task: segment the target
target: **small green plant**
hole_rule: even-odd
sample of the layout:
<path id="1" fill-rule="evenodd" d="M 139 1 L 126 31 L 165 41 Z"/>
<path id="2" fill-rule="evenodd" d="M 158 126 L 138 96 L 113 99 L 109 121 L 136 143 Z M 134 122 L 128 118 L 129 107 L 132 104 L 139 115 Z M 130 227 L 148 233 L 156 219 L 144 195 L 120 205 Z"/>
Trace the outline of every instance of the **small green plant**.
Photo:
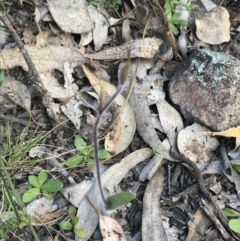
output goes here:
<path id="1" fill-rule="evenodd" d="M 108 8 L 117 6 L 118 5 L 122 5 L 122 0 L 90 0 L 89 3 L 89 5 L 99 2 L 102 2 L 105 6 L 106 7 Z"/>
<path id="2" fill-rule="evenodd" d="M 68 210 L 68 214 L 70 218 L 70 221 L 61 221 L 59 224 L 60 228 L 64 230 L 69 231 L 73 230 L 73 231 L 77 237 L 82 239 L 86 237 L 86 233 L 83 231 L 76 228 L 76 224 L 77 225 L 79 221 L 79 217 L 76 216 L 76 214 L 77 212 L 75 207 L 73 206 L 71 206 Z"/>
<path id="3" fill-rule="evenodd" d="M 33 222 L 32 217 L 27 214 L 28 213 L 22 214 L 24 213 L 19 212 L 19 217 L 13 216 L 7 219 L 1 223 L 0 230 L 0 238 L 4 238 L 8 233 L 12 232 L 16 229 L 18 228 L 21 229 L 24 227 L 30 225 L 28 224 Z M 4 215 L 3 213 L 2 215 Z"/>
<path id="4" fill-rule="evenodd" d="M 164 9 L 165 14 L 169 22 L 170 27 L 172 31 L 176 36 L 179 32 L 176 26 L 183 26 L 187 25 L 187 21 L 180 19 L 180 13 L 176 12 L 176 7 L 180 5 L 186 9 L 188 11 L 197 7 L 199 6 L 195 4 L 191 4 L 191 0 L 187 0 L 189 1 L 185 4 L 180 3 L 180 1 L 176 0 L 165 0 Z"/>
<path id="5" fill-rule="evenodd" d="M 240 165 L 236 164 L 235 164 L 231 166 L 238 172 L 239 174 L 240 172 Z"/>
<path id="6" fill-rule="evenodd" d="M 31 188 L 23 194 L 22 201 L 25 203 L 31 202 L 34 199 L 40 194 L 42 193 L 45 198 L 50 199 L 52 198 L 52 193 L 56 192 L 62 189 L 63 187 L 63 183 L 58 180 L 53 180 L 47 181 L 48 176 L 46 172 L 47 171 L 42 171 L 37 175 L 39 176 L 30 175 L 28 178 L 29 183 L 32 185 L 32 188 Z"/>
<path id="7" fill-rule="evenodd" d="M 228 217 L 232 218 L 229 222 L 229 226 L 234 232 L 239 233 L 240 233 L 240 221 L 239 216 L 240 218 L 240 213 L 236 211 L 233 209 L 228 208 L 224 208 L 223 210 L 222 208 L 222 212 Z M 239 218 L 236 218 L 237 217 Z"/>
<path id="8" fill-rule="evenodd" d="M 6 128 L 2 129 L 0 137 L 0 196 L 2 201 L 1 205 L 0 218 L 1 216 L 0 225 L 0 237 L 4 238 L 10 233 L 15 231 L 15 229 L 19 229 L 26 238 L 26 230 L 22 227 L 28 226 L 29 229 L 34 237 L 34 240 L 39 241 L 37 234 L 34 229 L 33 224 L 32 218 L 27 214 L 25 206 L 23 202 L 15 188 L 15 183 L 14 174 L 15 174 L 22 170 L 23 167 L 32 165 L 32 163 L 27 160 L 27 152 L 34 146 L 44 137 L 45 133 L 38 134 L 37 129 L 36 129 L 31 136 L 30 133 L 29 126 L 24 129 L 20 136 L 16 137 L 12 137 L 11 126 L 7 123 Z"/>
<path id="9" fill-rule="evenodd" d="M 74 144 L 76 148 L 77 152 L 78 153 L 74 156 L 69 158 L 65 163 L 66 166 L 70 167 L 74 167 L 78 165 L 82 162 L 88 163 L 87 164 L 90 169 L 92 169 L 94 168 L 94 160 L 95 156 L 94 151 L 94 147 L 92 146 L 87 146 L 86 142 L 81 138 L 80 137 L 76 137 L 74 140 Z M 100 150 L 98 151 L 99 159 L 105 159 L 110 157 L 110 153 L 105 150 Z"/>

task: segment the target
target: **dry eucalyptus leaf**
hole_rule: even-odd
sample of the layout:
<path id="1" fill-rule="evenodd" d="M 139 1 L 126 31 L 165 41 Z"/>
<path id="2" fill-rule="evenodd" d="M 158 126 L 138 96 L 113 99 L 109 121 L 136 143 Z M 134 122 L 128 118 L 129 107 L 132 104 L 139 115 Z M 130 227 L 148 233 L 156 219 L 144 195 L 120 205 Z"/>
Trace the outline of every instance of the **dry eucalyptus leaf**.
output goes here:
<path id="1" fill-rule="evenodd" d="M 80 129 L 81 123 L 81 117 L 83 113 L 81 109 L 80 110 L 80 105 L 82 104 L 81 100 L 78 100 L 74 97 L 68 101 L 68 103 L 63 106 L 60 107 L 63 113 L 69 118 L 76 128 L 78 130 Z"/>
<path id="2" fill-rule="evenodd" d="M 2 85 L 0 88 L 0 97 L 1 95 L 4 99 L 4 96 L 6 96 L 12 101 L 26 110 L 30 113 L 31 101 L 31 97 L 30 93 L 25 85 L 18 81 L 13 79 L 9 79 L 6 75 L 5 77 Z"/>
<path id="3" fill-rule="evenodd" d="M 147 180 L 145 179 L 151 180 L 152 177 L 158 169 L 164 159 L 164 157 L 160 155 L 156 155 L 156 153 L 151 159 L 141 171 L 139 175 L 139 180 L 143 181 Z M 170 152 L 171 146 L 167 138 L 165 139 L 164 139 L 162 143 L 165 148 L 169 153 L 170 156 Z"/>
<path id="4" fill-rule="evenodd" d="M 160 101 L 165 99 L 165 93 L 163 90 L 163 81 L 164 83 L 162 76 L 159 74 L 152 74 L 150 75 L 146 75 L 144 78 L 143 85 L 142 85 L 147 95 L 148 104 L 151 105 L 158 103 Z"/>
<path id="5" fill-rule="evenodd" d="M 164 170 L 161 166 L 156 172 L 148 184 L 145 191 L 143 200 L 143 204 L 142 227 L 142 240 L 145 241 L 168 241 L 167 235 L 162 223 L 161 216 L 161 212 L 159 208 L 159 202 L 163 189 L 164 185 L 162 185 L 164 182 Z"/>
<path id="6" fill-rule="evenodd" d="M 232 152 L 236 151 L 240 145 L 240 137 L 237 137 L 235 140 L 235 147 L 233 151 L 232 149 Z"/>
<path id="7" fill-rule="evenodd" d="M 27 50 L 39 73 L 44 72 L 50 71 L 54 69 L 59 69 L 57 70 L 62 71 L 64 62 L 68 62 L 72 68 L 77 66 L 80 62 L 84 63 L 85 59 L 82 54 L 75 49 L 72 49 L 60 46 L 49 46 L 41 48 L 34 46 L 30 46 L 24 45 Z M 0 58 L 0 69 L 10 69 L 15 67 L 20 66 L 26 71 L 28 71 L 28 67 L 21 53 L 17 47 L 13 49 L 4 49 L 0 52 L 2 52 L 2 58 Z"/>
<path id="8" fill-rule="evenodd" d="M 158 130 L 163 133 L 164 133 L 164 131 L 161 125 L 159 118 L 159 116 L 155 114 L 153 115 L 152 113 L 150 117 L 153 127 L 155 127 L 153 128 Z"/>
<path id="9" fill-rule="evenodd" d="M 130 103 L 133 109 L 135 115 L 135 119 L 137 124 L 137 129 L 144 141 L 160 155 L 169 160 L 173 160 L 173 159 L 169 154 L 168 150 L 166 150 L 158 136 L 156 131 L 154 130 L 152 122 L 150 118 L 150 110 L 147 101 L 146 93 L 144 92 L 140 81 L 138 84 L 136 81 L 133 89 L 132 94 L 130 97 Z"/>
<path id="10" fill-rule="evenodd" d="M 7 112 L 7 111 L 12 109 L 17 106 L 16 105 L 11 99 L 10 99 L 5 96 L 2 96 L 0 93 L 0 104 L 1 114 L 3 114 Z M 0 90 L 1 92 L 1 88 Z"/>
<path id="11" fill-rule="evenodd" d="M 143 148 L 132 153 L 123 159 L 118 163 L 110 167 L 102 176 L 102 185 L 109 190 L 113 191 L 114 187 L 119 184 L 119 180 L 122 180 L 127 173 L 135 166 L 142 161 L 146 160 L 153 155 L 153 151 L 149 148 Z M 87 241 L 94 231 L 98 223 L 98 214 L 89 203 L 85 197 L 81 200 L 79 200 L 80 203 L 78 207 L 78 211 L 77 216 L 79 216 L 80 220 L 76 227 L 76 228 L 86 231 L 87 237 L 82 240 Z M 101 211 L 105 211 L 105 205 L 99 196 L 99 192 L 98 183 L 95 182 L 94 184 L 87 194 L 96 207 Z M 73 199 L 79 199 L 78 195 L 74 195 L 76 196 L 72 196 Z M 73 191 L 73 195 L 75 194 Z"/>
<path id="12" fill-rule="evenodd" d="M 47 108 L 47 112 L 49 116 L 53 118 L 57 123 L 61 123 L 61 122 L 66 120 L 65 116 L 61 114 L 60 105 L 58 103 L 50 102 L 49 108 Z"/>
<path id="13" fill-rule="evenodd" d="M 218 140 L 214 137 L 209 137 L 203 136 L 203 132 L 208 130 L 207 128 L 200 125 L 200 124 L 195 123 L 192 125 L 187 127 L 179 132 L 177 140 L 177 144 L 178 146 L 179 152 L 194 162 L 202 163 L 206 162 L 210 160 L 212 156 L 212 152 L 216 150 L 219 145 L 219 144 Z"/>
<path id="14" fill-rule="evenodd" d="M 236 127 L 230 128 L 224 131 L 216 132 L 205 131 L 203 134 L 204 135 L 218 136 L 233 137 L 240 137 L 240 126 L 238 126 Z"/>
<path id="15" fill-rule="evenodd" d="M 35 18 L 34 17 L 36 24 L 38 24 L 41 19 L 42 19 L 44 15 L 46 15 L 49 11 L 47 4 L 43 3 L 40 7 L 36 7 L 34 12 Z"/>
<path id="16" fill-rule="evenodd" d="M 128 93 L 129 89 L 135 75 L 136 69 L 137 69 L 136 77 L 139 79 L 145 79 L 145 78 L 147 75 L 147 70 L 153 67 L 153 59 L 141 59 L 140 63 L 138 64 L 137 65 L 138 60 L 131 60 L 131 62 L 129 74 L 125 82 L 123 92 L 122 90 L 122 94 L 126 97 Z M 120 78 L 120 74 L 122 70 L 122 68 L 126 65 L 127 61 L 126 59 L 119 64 L 118 74 L 118 78 Z"/>
<path id="17" fill-rule="evenodd" d="M 71 0 L 66 1 L 58 0 L 47 0 L 48 5 L 49 9 L 50 12 L 55 21 L 64 32 L 79 34 L 88 32 L 92 30 L 93 28 L 93 23 L 90 18 L 87 9 L 87 1 L 85 0 L 77 0 L 79 1 Z"/>
<path id="18" fill-rule="evenodd" d="M 113 102 L 111 109 L 116 118 L 118 113 L 120 113 L 116 121 L 112 126 L 109 131 L 105 139 L 105 149 L 115 155 L 125 150 L 130 143 L 132 139 L 135 132 L 136 126 L 134 115 L 132 109 L 128 103 L 125 104 L 125 98 L 121 95 L 118 95 Z M 82 67 L 89 81 L 99 96 L 102 90 L 103 95 L 103 99 L 104 103 L 113 95 L 116 90 L 114 86 L 107 82 L 99 79 L 94 75 L 82 64 Z M 124 108 L 120 108 L 124 105 Z"/>
<path id="19" fill-rule="evenodd" d="M 230 41 L 230 26 L 229 13 L 224 7 L 218 6 L 206 13 L 202 19 L 196 19 L 196 26 L 197 30 L 196 33 L 198 38 L 204 42 L 209 44 L 216 45 L 226 42 Z"/>
<path id="20" fill-rule="evenodd" d="M 74 91 L 71 89 L 67 89 L 60 85 L 58 81 L 54 76 L 53 78 L 53 74 L 49 72 L 47 72 L 43 74 L 40 74 L 41 79 L 44 85 L 44 87 L 49 93 L 51 97 L 59 100 L 60 101 L 65 102 L 67 101 L 76 93 L 77 89 Z M 72 86 L 76 86 L 75 84 Z"/>
<path id="21" fill-rule="evenodd" d="M 103 216 L 100 212 L 99 215 L 99 224 L 102 235 L 103 241 L 127 241 L 124 234 L 123 230 L 120 224 L 114 219 L 108 216 L 104 215 Z"/>
<path id="22" fill-rule="evenodd" d="M 162 40 L 157 38 L 145 38 L 143 39 L 131 40 L 119 46 L 115 47 L 111 47 L 107 49 L 94 54 L 85 54 L 85 57 L 92 59 L 98 59 L 102 60 L 107 59 L 127 59 L 130 54 L 130 58 L 134 58 L 138 57 L 145 58 L 153 58 L 154 56 L 158 51 L 162 43 Z"/>
<path id="23" fill-rule="evenodd" d="M 196 241 L 200 241 L 204 239 L 206 232 L 211 232 L 209 229 L 209 228 L 212 224 L 210 220 L 207 217 L 202 210 L 203 209 L 198 209 L 197 212 L 194 213 L 193 217 L 194 219 L 188 221 L 188 231 L 189 229 L 188 235 L 186 239 L 186 241 L 192 241 L 192 240 Z M 213 237 L 212 234 L 210 237 L 214 238 Z M 217 232 L 215 232 L 216 234 L 217 236 Z M 215 237 L 216 239 L 218 238 L 216 237 Z"/>
<path id="24" fill-rule="evenodd" d="M 128 42 L 128 41 L 132 40 L 131 34 L 130 31 L 130 21 L 129 19 L 125 19 L 123 22 L 122 29 L 122 37 L 124 41 L 124 42 Z"/>
<path id="25" fill-rule="evenodd" d="M 114 26 L 115 25 L 119 22 L 123 20 L 121 19 L 110 17 L 109 20 L 110 26 Z"/>
<path id="26" fill-rule="evenodd" d="M 177 150 L 177 136 L 180 130 L 181 130 L 184 128 L 182 119 L 180 115 L 177 111 L 177 110 L 172 107 L 168 102 L 164 100 L 160 100 L 156 105 L 158 110 L 160 121 L 162 128 L 165 134 L 167 134 L 167 136 L 171 145 L 174 149 L 175 150 Z"/>
<path id="27" fill-rule="evenodd" d="M 104 16 L 101 11 L 100 11 L 93 5 L 88 5 L 87 8 L 91 19 L 94 23 L 93 36 L 94 43 L 94 47 L 95 51 L 99 51 L 106 42 L 107 41 L 108 29 L 108 20 L 107 22 L 108 16 Z"/>
<path id="28" fill-rule="evenodd" d="M 210 0 L 201 0 L 201 2 L 204 6 L 207 11 L 209 11 L 216 7 L 217 5 Z"/>
<path id="29" fill-rule="evenodd" d="M 68 201 L 73 205 L 78 208 L 79 205 L 81 201 L 92 186 L 94 182 L 91 180 L 85 180 L 75 185 L 71 185 L 67 187 L 62 189 L 61 192 Z"/>
<path id="30" fill-rule="evenodd" d="M 79 45 L 80 46 L 84 46 L 89 44 L 93 39 L 93 33 L 91 32 L 87 32 L 89 33 L 85 33 L 81 34 L 81 39 Z"/>
<path id="31" fill-rule="evenodd" d="M 140 162 L 150 157 L 154 154 L 152 150 L 149 148 L 144 148 L 130 154 L 119 162 L 110 168 L 102 175 L 103 183 L 105 183 L 104 186 L 109 192 L 113 192 L 117 182 L 117 184 L 118 184 L 131 168 L 135 166 Z M 110 182 L 107 182 L 107 178 L 109 180 L 114 180 Z M 115 171 L 113 170 L 117 170 L 117 172 Z"/>
<path id="32" fill-rule="evenodd" d="M 37 199 L 33 201 L 29 204 L 28 204 L 26 208 L 28 213 L 32 215 L 38 217 L 36 216 L 44 215 L 44 214 L 53 212 L 57 210 L 58 208 L 58 207 L 55 203 L 54 205 L 54 200 L 53 198 L 49 200 L 44 197 Z"/>

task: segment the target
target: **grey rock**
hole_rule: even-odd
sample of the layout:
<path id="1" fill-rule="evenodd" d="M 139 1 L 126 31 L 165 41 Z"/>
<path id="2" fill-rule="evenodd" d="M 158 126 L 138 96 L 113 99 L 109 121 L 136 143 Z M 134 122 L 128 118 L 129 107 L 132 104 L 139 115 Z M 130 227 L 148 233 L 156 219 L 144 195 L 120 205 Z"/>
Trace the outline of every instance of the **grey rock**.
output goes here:
<path id="1" fill-rule="evenodd" d="M 172 102 L 178 106 L 186 119 L 203 124 L 205 126 L 213 130 L 220 131 L 236 126 L 240 124 L 240 61 L 234 57 L 230 55 L 222 53 L 218 53 L 206 50 L 198 50 L 191 55 L 185 64 L 172 78 L 169 85 L 169 94 Z"/>

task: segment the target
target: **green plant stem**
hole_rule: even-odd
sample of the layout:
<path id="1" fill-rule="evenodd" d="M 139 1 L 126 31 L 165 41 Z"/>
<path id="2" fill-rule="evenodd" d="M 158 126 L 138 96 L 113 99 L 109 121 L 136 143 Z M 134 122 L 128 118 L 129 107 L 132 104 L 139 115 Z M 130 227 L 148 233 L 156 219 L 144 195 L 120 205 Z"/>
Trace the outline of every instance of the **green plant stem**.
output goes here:
<path id="1" fill-rule="evenodd" d="M 4 173 L 4 174 L 7 179 L 9 185 L 17 202 L 19 206 L 23 209 L 25 207 L 23 202 L 21 200 L 17 192 L 16 191 L 11 179 L 8 172 L 7 171 L 4 163 L 1 156 L 0 157 L 0 167 L 2 167 L 1 173 L 2 175 L 2 169 Z M 3 176 L 2 179 L 3 180 L 4 180 Z"/>
<path id="2" fill-rule="evenodd" d="M 25 208 L 25 206 L 23 202 L 21 200 L 13 184 L 8 172 L 7 171 L 4 163 L 1 156 L 0 157 L 0 175 L 5 186 L 11 203 L 12 203 L 13 208 L 17 218 L 19 219 L 19 215 L 17 210 L 15 206 L 11 195 L 7 187 L 7 183 L 5 181 L 3 174 L 4 172 L 4 174 L 8 181 L 8 183 L 15 198 L 17 202 L 21 209 Z M 32 234 L 34 237 L 36 241 L 40 241 L 31 223 L 29 221 L 29 227 L 31 230 Z M 24 229 L 22 230 L 26 241 L 27 240 L 28 240 Z M 3 172 L 2 171 L 3 169 Z"/>
<path id="3" fill-rule="evenodd" d="M 101 181 L 100 166 L 99 162 L 100 164 L 98 153 L 98 130 L 101 118 L 102 118 L 102 116 L 108 109 L 111 105 L 114 100 L 117 96 L 122 91 L 123 85 L 119 83 L 119 84 L 116 91 L 115 92 L 110 98 L 104 106 L 103 107 L 100 99 L 100 101 L 99 112 L 96 119 L 94 126 L 93 134 L 94 142 L 95 163 L 96 168 L 97 180 L 101 197 L 104 203 L 106 204 L 106 200 L 104 195 Z"/>
<path id="4" fill-rule="evenodd" d="M 32 223 L 30 222 L 29 221 L 28 225 L 32 233 L 32 234 L 34 237 L 36 241 L 40 241 L 34 228 L 33 227 Z"/>

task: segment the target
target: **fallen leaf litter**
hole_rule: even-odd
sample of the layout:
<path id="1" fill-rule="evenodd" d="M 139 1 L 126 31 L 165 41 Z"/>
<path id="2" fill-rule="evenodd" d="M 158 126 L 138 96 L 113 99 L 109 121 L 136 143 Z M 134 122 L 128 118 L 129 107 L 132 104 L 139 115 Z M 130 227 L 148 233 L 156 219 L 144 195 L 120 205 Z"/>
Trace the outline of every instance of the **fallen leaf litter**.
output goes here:
<path id="1" fill-rule="evenodd" d="M 204 165 L 209 166 L 219 144 L 218 139 L 212 136 L 239 137 L 239 101 L 239 60 L 230 55 L 218 53 L 208 50 L 199 50 L 192 54 L 171 80 L 169 86 L 169 94 L 172 102 L 180 108 L 174 108 L 165 98 L 164 79 L 157 69 L 157 74 L 149 74 L 157 60 L 160 68 L 166 64 L 163 60 L 172 58 L 171 53 L 166 59 L 161 53 L 160 48 L 164 46 L 166 40 L 155 37 L 131 40 L 130 36 L 131 22 L 124 22 L 124 26 L 129 26 L 123 34 L 127 42 L 117 46 L 101 49 L 108 39 L 106 34 L 108 21 L 104 20 L 103 14 L 97 13 L 88 15 L 86 5 L 84 1 L 77 3 L 69 1 L 66 6 L 72 14 L 70 19 L 66 19 L 63 11 L 63 3 L 56 0 L 48 0 L 49 9 L 54 20 L 63 31 L 81 35 L 80 48 L 67 41 L 63 46 L 47 45 L 48 38 L 42 40 L 43 45 L 25 46 L 40 75 L 48 100 L 47 110 L 50 118 L 58 123 L 70 119 L 78 134 L 86 133 L 85 138 L 90 142 L 91 125 L 87 125 L 84 121 L 84 116 L 88 107 L 92 110 L 90 123 L 94 122 L 97 103 L 99 99 L 88 91 L 83 92 L 89 96 L 80 94 L 81 81 L 75 82 L 75 67 L 81 66 L 92 87 L 100 97 L 103 90 L 105 101 L 111 96 L 115 89 L 113 85 L 95 76 L 83 63 L 89 63 L 93 60 L 123 60 L 129 58 L 146 58 L 138 63 L 133 59 L 130 73 L 133 78 L 136 72 L 136 80 L 128 103 L 124 97 L 120 95 L 114 101 L 111 111 L 105 119 L 107 126 L 120 113 L 116 122 L 104 137 L 105 148 L 113 155 L 121 154 L 131 144 L 136 129 L 142 138 L 152 149 L 143 147 L 121 159 L 120 162 L 109 167 L 103 166 L 103 170 L 107 169 L 102 175 L 103 185 L 109 193 L 121 190 L 120 182 L 136 171 L 142 181 L 149 180 L 143 199 L 142 240 L 165 240 L 172 235 L 163 221 L 166 217 L 163 211 L 163 207 L 159 208 L 158 203 L 167 185 L 164 179 L 164 170 L 175 164 L 167 164 L 166 160 L 173 161 L 177 159 L 191 167 L 196 176 L 195 182 L 202 193 L 201 197 L 207 199 L 208 203 L 200 202 L 206 206 L 201 209 L 208 217 L 213 216 L 212 221 L 223 238 L 230 238 L 229 228 L 226 220 L 223 216 L 206 188 L 200 169 Z M 84 240 L 88 240 L 94 232 L 98 223 L 97 214 L 83 195 L 80 199 L 79 192 L 85 191 L 100 211 L 104 211 L 104 205 L 98 197 L 98 187 L 92 180 L 83 180 L 77 185 L 71 176 L 68 180 L 75 186 L 66 187 L 61 191 L 65 198 L 78 208 L 77 214 L 80 219 L 77 227 L 86 232 L 87 236 Z M 227 9 L 221 7 L 210 9 L 203 19 L 196 19 L 197 35 L 202 42 L 213 44 L 219 44 L 230 40 L 230 26 Z M 17 105 L 21 106 L 30 112 L 31 102 L 31 96 L 26 86 L 14 79 L 10 83 L 6 77 L 3 85 L 0 89 L 0 100 L 1 110 L 7 113 Z M 28 71 L 28 66 L 18 48 L 3 50 L 0 62 L 0 68 L 9 69 L 19 66 Z M 109 225 L 115 220 L 107 221 L 109 217 L 100 215 L 100 226 L 104 240 L 123 240 L 127 240 L 119 224 L 112 229 Z M 209 25 L 211 15 L 217 16 L 220 20 L 220 32 L 224 22 L 227 27 L 222 39 L 210 40 L 211 31 L 207 34 L 201 24 L 207 20 L 207 25 L 215 27 L 214 22 Z M 96 53 L 87 54 L 82 51 L 83 44 L 87 45 L 93 38 Z M 186 240 L 191 240 L 196 226 L 192 227 L 190 220 L 184 224 L 190 228 Z M 234 179 L 226 174 L 227 178 L 239 188 L 239 178 L 233 170 Z M 101 26 L 98 22 L 101 18 L 105 28 L 100 41 L 96 42 Z M 64 84 L 60 84 L 55 69 L 62 73 Z M 207 223 L 204 230 L 195 239 L 204 236 L 211 223 Z M 193 214 L 198 218 L 198 223 L 202 222 L 203 213 L 198 212 Z M 138 170 L 140 163 L 149 159 L 149 165 L 144 164 L 142 171 Z M 53 213 L 52 219 L 62 214 L 53 212 L 51 205 L 47 212 Z M 196 122 L 188 126 L 182 118 L 181 114 L 189 121 Z M 141 183 L 135 180 L 132 188 L 138 188 Z M 100 6 L 91 6 L 87 9 L 100 9 L 105 10 Z M 77 12 L 79 8 L 81 17 L 74 22 Z M 62 167 L 58 160 L 54 159 L 56 167 Z M 221 163 L 221 155 L 218 160 L 213 160 L 213 164 Z M 171 153 L 172 149 L 179 152 L 185 156 Z M 69 173 L 61 171 L 61 175 L 66 177 Z M 168 175 L 176 173 L 177 169 L 173 171 L 169 171 Z M 186 188 L 181 180 L 182 192 Z M 167 43 L 168 48 L 172 51 L 171 44 Z M 121 213 L 128 212 L 126 206 Z M 124 66 L 122 61 L 118 69 Z M 123 92 L 125 97 L 129 89 Z M 158 116 L 153 121 L 152 115 Z M 219 173 L 213 168 L 212 173 Z M 126 80 L 131 84 L 132 78 Z M 51 27 L 53 32 L 58 28 Z M 83 76 L 82 69 L 78 73 Z M 207 137 L 203 135 L 208 134 L 213 137 Z M 55 155 L 61 154 L 56 150 Z M 216 238 L 218 233 L 212 234 Z M 41 42 L 41 37 L 36 40 Z M 217 170 L 227 171 L 221 168 Z M 157 188 L 160 182 L 161 188 Z M 178 230 L 178 234 L 184 235 Z M 142 23 L 146 24 L 143 18 Z"/>

